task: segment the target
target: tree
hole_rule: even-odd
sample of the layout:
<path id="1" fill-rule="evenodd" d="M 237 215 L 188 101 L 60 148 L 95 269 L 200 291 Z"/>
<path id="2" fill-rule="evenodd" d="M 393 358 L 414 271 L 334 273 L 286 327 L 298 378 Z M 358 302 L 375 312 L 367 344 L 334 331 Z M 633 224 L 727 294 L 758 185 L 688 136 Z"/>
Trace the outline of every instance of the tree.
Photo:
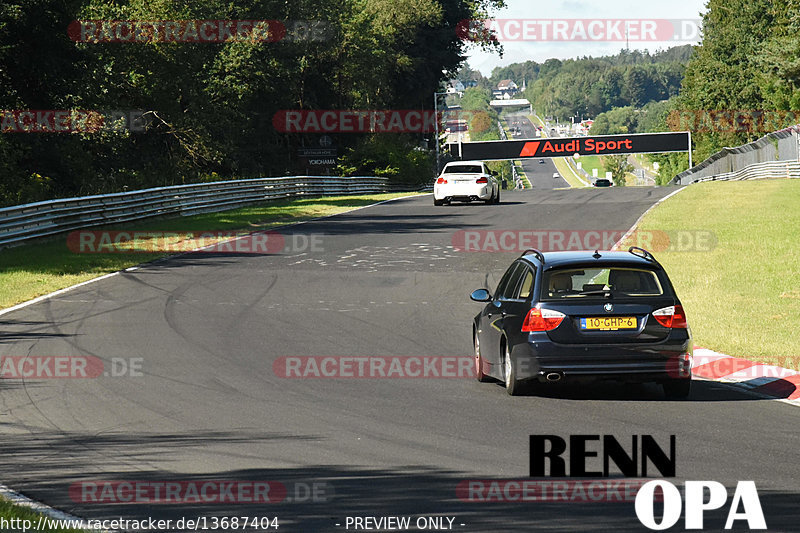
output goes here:
<path id="1" fill-rule="evenodd" d="M 143 110 L 149 119 L 146 133 L 86 133 L 70 135 L 0 135 L 0 204 L 6 205 L 57 196 L 72 196 L 224 178 L 241 178 L 306 171 L 296 157 L 297 148 L 318 142 L 318 134 L 280 132 L 271 123 L 278 110 L 367 109 L 432 109 L 431 95 L 439 88 L 444 72 L 452 72 L 462 64 L 469 46 L 456 31 L 459 21 L 486 18 L 489 11 L 503 6 L 503 0 L 260 0 L 185 2 L 162 0 L 8 0 L 0 4 L 0 110 L 46 109 Z M 321 40 L 309 39 L 287 23 L 287 36 L 278 42 L 243 41 L 195 44 L 154 42 L 99 44 L 72 41 L 66 30 L 73 20 L 199 21 L 200 20 L 238 20 L 325 21 Z M 335 135 L 341 151 L 365 158 L 362 162 L 350 161 L 351 167 L 376 169 L 400 181 L 419 177 L 418 163 L 427 157 L 420 150 L 423 134 L 394 139 L 395 150 L 388 150 L 369 133 Z M 498 44 L 489 38 L 475 44 L 497 50 Z M 369 156 L 368 147 L 382 146 Z"/>
<path id="2" fill-rule="evenodd" d="M 516 63 L 503 67 L 495 67 L 492 72 L 489 80 L 492 86 L 496 87 L 499 82 L 505 79 L 512 79 L 520 88 L 525 83 L 529 85 L 535 82 L 539 75 L 540 65 L 533 61 L 527 61 L 523 63 Z"/>
<path id="3" fill-rule="evenodd" d="M 590 116 L 596 116 L 613 108 L 631 106 L 640 107 L 653 100 L 662 100 L 678 93 L 686 60 L 691 53 L 691 46 L 683 46 L 653 54 L 624 51 L 615 56 L 561 60 L 551 59 L 540 65 L 535 83 L 529 84 L 524 96 L 539 110 L 565 119 L 578 113 Z M 520 68 L 520 63 L 494 70 L 493 76 L 505 75 Z"/>
<path id="4" fill-rule="evenodd" d="M 472 134 L 481 134 L 486 132 L 491 129 L 492 125 L 491 119 L 487 113 L 479 113 L 474 116 L 470 122 L 469 129 Z"/>
<path id="5" fill-rule="evenodd" d="M 777 70 L 762 72 L 770 54 L 764 55 L 764 50 L 776 43 L 772 37 L 788 30 L 780 15 L 780 6 L 787 6 L 787 0 L 709 0 L 708 9 L 703 18 L 703 39 L 688 64 L 679 97 L 679 108 L 683 110 L 713 111 L 718 110 L 759 110 L 769 103 L 764 94 L 770 92 L 771 80 L 777 81 Z M 695 160 L 701 161 L 723 146 L 734 146 L 753 140 L 764 133 L 753 131 L 727 131 L 719 132 L 699 133 L 692 138 L 695 143 Z"/>
<path id="6" fill-rule="evenodd" d="M 628 156 L 625 155 L 604 156 L 604 163 L 606 170 L 612 173 L 612 180 L 616 186 L 626 186 L 626 174 L 633 171 L 634 167 L 628 162 Z"/>
<path id="7" fill-rule="evenodd" d="M 465 111 L 486 110 L 489 106 L 491 99 L 491 92 L 485 89 L 478 87 L 474 87 L 472 88 L 468 88 L 464 91 L 464 95 L 460 102 L 461 108 Z"/>
<path id="8" fill-rule="evenodd" d="M 647 101 L 648 89 L 648 85 L 652 83 L 652 79 L 649 78 L 646 70 L 638 66 L 634 66 L 627 71 L 624 77 L 622 96 L 630 105 L 637 108 L 642 106 Z"/>
<path id="9" fill-rule="evenodd" d="M 776 24 L 771 35 L 765 41 L 760 52 L 755 59 L 757 65 L 756 80 L 769 108 L 777 110 L 800 110 L 800 35 L 800 0 L 787 0 L 783 2 L 776 2 L 773 7 Z"/>
<path id="10" fill-rule="evenodd" d="M 616 134 L 632 133 L 637 130 L 637 122 L 639 113 L 631 106 L 616 108 L 597 116 L 592 126 L 591 131 L 593 135 Z"/>

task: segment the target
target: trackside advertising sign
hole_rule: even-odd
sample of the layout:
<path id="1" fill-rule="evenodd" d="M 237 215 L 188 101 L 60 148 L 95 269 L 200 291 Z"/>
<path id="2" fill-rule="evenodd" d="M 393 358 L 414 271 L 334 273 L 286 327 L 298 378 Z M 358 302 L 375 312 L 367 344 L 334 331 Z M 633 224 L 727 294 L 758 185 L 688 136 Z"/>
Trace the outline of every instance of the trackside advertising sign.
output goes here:
<path id="1" fill-rule="evenodd" d="M 688 151 L 690 139 L 688 131 L 669 133 L 635 134 L 564 138 L 544 138 L 533 140 L 491 141 L 456 143 L 448 144 L 451 154 L 465 160 L 503 160 L 525 158 L 542 158 L 571 156 L 575 154 L 586 155 L 605 155 L 643 153 L 656 153 Z"/>

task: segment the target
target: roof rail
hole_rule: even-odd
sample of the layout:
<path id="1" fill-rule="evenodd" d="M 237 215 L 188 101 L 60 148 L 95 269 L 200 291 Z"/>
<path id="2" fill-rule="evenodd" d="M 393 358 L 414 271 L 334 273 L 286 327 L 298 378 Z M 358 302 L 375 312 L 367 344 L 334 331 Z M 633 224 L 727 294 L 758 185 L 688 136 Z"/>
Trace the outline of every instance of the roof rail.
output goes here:
<path id="1" fill-rule="evenodd" d="M 545 263 L 545 259 L 543 254 L 542 253 L 542 252 L 537 249 L 531 248 L 532 249 L 527 249 L 520 255 L 524 256 L 530 254 L 534 254 L 540 261 L 543 265 Z"/>
<path id="2" fill-rule="evenodd" d="M 632 254 L 642 258 L 648 261 L 657 262 L 655 258 L 651 253 L 644 249 L 636 246 L 631 246 L 628 251 Z"/>

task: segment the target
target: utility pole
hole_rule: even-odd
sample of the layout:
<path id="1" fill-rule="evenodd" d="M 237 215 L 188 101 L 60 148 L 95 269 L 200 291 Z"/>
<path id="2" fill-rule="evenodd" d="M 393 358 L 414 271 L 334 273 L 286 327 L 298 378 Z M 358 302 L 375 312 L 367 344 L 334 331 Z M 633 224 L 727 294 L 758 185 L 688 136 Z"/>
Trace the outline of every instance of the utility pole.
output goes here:
<path id="1" fill-rule="evenodd" d="M 438 97 L 441 95 L 446 95 L 446 92 L 434 92 L 434 100 L 435 122 L 435 134 L 436 156 L 436 176 L 438 176 L 441 169 L 440 160 L 440 149 L 439 126 L 438 103 Z M 445 111 L 447 108 L 447 104 L 445 100 Z"/>
<path id="2" fill-rule="evenodd" d="M 435 176 L 438 176 L 440 168 L 440 159 L 439 136 L 439 129 L 438 106 L 438 93 L 434 92 L 434 97 L 435 124 L 435 139 L 436 161 L 436 169 Z"/>

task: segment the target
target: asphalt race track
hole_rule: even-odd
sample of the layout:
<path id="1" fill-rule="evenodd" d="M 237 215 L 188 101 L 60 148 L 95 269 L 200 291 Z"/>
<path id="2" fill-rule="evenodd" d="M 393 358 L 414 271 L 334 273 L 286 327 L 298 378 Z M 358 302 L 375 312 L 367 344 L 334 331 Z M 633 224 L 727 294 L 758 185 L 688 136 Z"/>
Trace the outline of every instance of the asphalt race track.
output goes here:
<path id="1" fill-rule="evenodd" d="M 104 359 L 108 372 L 113 358 L 138 361 L 143 374 L 91 379 L 7 380 L 0 382 L 0 482 L 33 498 L 85 518 L 232 516 L 278 516 L 282 531 L 344 531 L 346 516 L 426 515 L 455 517 L 454 530 L 469 532 L 536 531 L 648 531 L 637 520 L 632 503 L 493 503 L 461 501 L 455 491 L 461 480 L 527 477 L 529 434 L 612 434 L 625 443 L 631 435 L 652 434 L 662 443 L 677 435 L 677 484 L 686 479 L 719 481 L 732 488 L 738 480 L 756 480 L 769 531 L 798 531 L 797 408 L 762 399 L 710 382 L 696 382 L 689 401 L 665 401 L 659 386 L 601 386 L 556 389 L 541 396 L 509 397 L 500 385 L 466 379 L 284 379 L 273 373 L 273 362 L 284 356 L 470 356 L 471 319 L 480 307 L 467 298 L 471 290 L 487 285 L 492 289 L 516 253 L 463 253 L 451 248 L 455 231 L 471 229 L 628 229 L 647 208 L 673 189 L 645 188 L 553 190 L 536 177 L 534 190 L 503 192 L 503 205 L 470 204 L 434 207 L 430 195 L 395 201 L 285 229 L 285 235 L 317 236 L 322 250 L 274 255 L 192 253 L 146 265 L 1 316 L 1 355 L 88 355 Z M 266 480 L 282 482 L 289 490 L 288 501 L 272 504 L 156 504 L 83 502 L 68 490 L 76 481 L 143 481 Z M 708 530 L 722 531 L 728 507 L 706 515 Z M 325 495 L 306 502 L 303 488 L 317 484 Z"/>
<path id="2" fill-rule="evenodd" d="M 558 171 L 550 158 L 543 158 L 544 163 L 540 163 L 540 158 L 525 158 L 520 160 L 523 168 L 534 189 L 549 189 L 569 187 L 569 185 L 563 177 L 556 179 L 552 175 Z M 520 129 L 520 136 L 509 136 L 509 138 L 515 140 L 532 139 L 536 139 L 535 128 L 524 112 L 520 113 L 515 113 L 506 115 L 506 124 L 513 125 Z"/>

